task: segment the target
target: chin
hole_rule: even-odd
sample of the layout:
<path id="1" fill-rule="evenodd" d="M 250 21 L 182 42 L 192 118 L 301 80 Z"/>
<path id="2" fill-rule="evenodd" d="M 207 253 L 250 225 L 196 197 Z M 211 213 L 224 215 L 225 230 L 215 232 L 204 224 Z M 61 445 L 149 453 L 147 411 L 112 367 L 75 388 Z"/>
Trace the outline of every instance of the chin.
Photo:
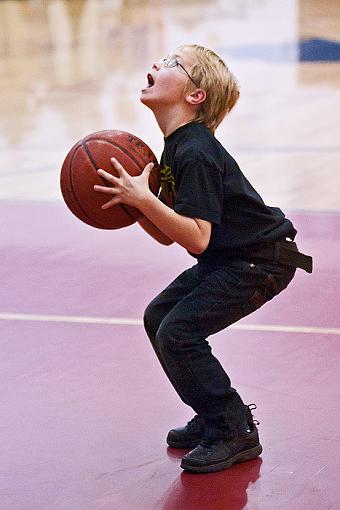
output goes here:
<path id="1" fill-rule="evenodd" d="M 142 91 L 140 98 L 141 103 L 142 103 L 146 106 L 150 108 L 152 107 L 152 102 L 153 104 L 152 98 L 146 96 L 148 95 L 143 92 Z"/>

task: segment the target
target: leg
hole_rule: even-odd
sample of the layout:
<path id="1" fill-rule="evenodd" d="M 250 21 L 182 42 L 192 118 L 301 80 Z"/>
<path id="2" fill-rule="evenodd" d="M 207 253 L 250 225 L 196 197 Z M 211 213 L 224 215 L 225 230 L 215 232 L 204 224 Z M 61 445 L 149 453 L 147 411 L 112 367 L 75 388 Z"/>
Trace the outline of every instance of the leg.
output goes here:
<path id="1" fill-rule="evenodd" d="M 225 434 L 242 429 L 245 425 L 245 407 L 237 392 L 233 389 L 229 378 L 218 361 L 213 355 L 206 338 L 210 335 L 219 331 L 253 311 L 286 287 L 293 276 L 295 271 L 276 264 L 256 265 L 245 262 L 233 262 L 229 266 L 201 275 L 201 283 L 175 305 L 162 321 L 155 337 L 163 364 L 181 398 L 194 409 L 197 414 L 204 417 L 208 426 Z"/>
<path id="2" fill-rule="evenodd" d="M 200 273 L 198 271 L 198 266 L 196 265 L 185 271 L 178 277 L 164 290 L 155 298 L 151 302 L 146 309 L 144 315 L 144 327 L 160 363 L 168 378 L 181 398 L 183 402 L 189 405 L 186 401 L 185 397 L 167 369 L 161 354 L 157 334 L 160 325 L 164 319 L 177 303 L 183 299 L 187 295 L 191 293 L 193 289 L 201 283 Z"/>

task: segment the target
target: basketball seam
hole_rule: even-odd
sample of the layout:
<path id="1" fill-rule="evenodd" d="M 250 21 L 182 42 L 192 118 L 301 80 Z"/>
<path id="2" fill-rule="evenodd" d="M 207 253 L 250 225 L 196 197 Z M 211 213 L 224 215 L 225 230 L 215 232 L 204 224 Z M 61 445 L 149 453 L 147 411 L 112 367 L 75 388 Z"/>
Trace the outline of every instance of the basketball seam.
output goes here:
<path id="1" fill-rule="evenodd" d="M 75 191 L 72 179 L 72 170 L 71 172 L 73 159 L 74 158 L 77 152 L 82 146 L 83 145 L 79 145 L 79 146 L 74 152 L 71 158 L 69 165 L 70 171 L 67 173 L 69 173 L 70 183 L 70 188 L 72 192 L 73 198 L 79 208 L 84 216 L 85 216 L 90 223 L 90 225 L 94 226 L 98 228 L 103 228 L 103 227 L 89 216 L 84 209 L 81 204 L 75 192 Z"/>
<path id="2" fill-rule="evenodd" d="M 114 143 L 104 138 L 102 140 L 111 145 L 114 147 L 116 146 L 117 147 L 128 157 L 136 164 L 141 171 L 145 170 L 144 169 L 134 157 L 130 153 L 125 150 L 123 146 L 122 146 L 116 142 L 114 142 Z M 98 169 L 96 164 L 91 155 L 90 158 L 96 168 L 97 169 Z M 84 142 L 84 146 L 86 147 L 86 151 L 88 151 L 86 144 L 87 143 L 91 142 L 91 140 L 87 140 L 89 141 Z M 96 138 L 99 139 L 101 138 Z"/>
<path id="3" fill-rule="evenodd" d="M 130 159 L 134 162 L 139 169 L 139 170 L 143 171 L 144 169 L 132 155 L 125 151 L 123 147 L 117 143 L 113 143 L 104 138 L 97 138 L 95 139 L 100 139 L 113 146 L 113 147 L 117 147 Z M 98 167 L 89 150 L 86 144 L 92 140 L 87 140 L 89 141 L 82 142 L 82 144 L 92 163 L 96 169 L 98 171 Z M 127 207 L 123 203 L 119 203 L 119 206 L 121 206 L 126 214 L 135 221 L 137 221 L 135 217 L 128 211 Z"/>

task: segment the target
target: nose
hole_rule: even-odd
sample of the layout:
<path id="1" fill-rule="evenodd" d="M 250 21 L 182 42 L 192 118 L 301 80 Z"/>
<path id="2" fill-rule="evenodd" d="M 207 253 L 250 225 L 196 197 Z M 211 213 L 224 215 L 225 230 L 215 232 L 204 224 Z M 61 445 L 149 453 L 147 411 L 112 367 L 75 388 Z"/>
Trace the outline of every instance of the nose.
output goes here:
<path id="1" fill-rule="evenodd" d="M 156 61 L 158 62 L 154 62 L 152 66 L 152 69 L 154 69 L 158 71 L 160 69 L 161 65 L 160 66 L 160 61 Z"/>

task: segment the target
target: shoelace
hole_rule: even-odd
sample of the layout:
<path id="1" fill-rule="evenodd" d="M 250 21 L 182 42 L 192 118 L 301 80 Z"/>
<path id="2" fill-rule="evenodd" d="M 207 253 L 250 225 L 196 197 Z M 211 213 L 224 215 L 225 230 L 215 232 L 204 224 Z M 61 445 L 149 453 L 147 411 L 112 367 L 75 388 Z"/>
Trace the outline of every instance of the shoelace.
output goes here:
<path id="1" fill-rule="evenodd" d="M 223 438 L 223 435 L 220 436 L 214 428 L 210 427 L 206 427 L 204 432 L 204 436 L 200 444 L 205 447 L 210 447 L 218 440 Z M 202 428 L 202 423 L 204 423 L 202 417 L 195 415 L 187 424 L 188 429 L 193 432 Z M 252 411 L 257 410 L 257 405 L 253 403 L 247 405 L 251 415 L 252 423 L 259 426 L 260 422 L 256 419 L 254 419 Z"/>
<path id="2" fill-rule="evenodd" d="M 257 409 L 257 405 L 253 403 L 249 404 L 247 406 L 250 412 L 252 418 L 252 422 L 256 425 L 258 425 L 261 423 L 256 419 L 254 419 L 252 411 L 256 409 Z"/>

